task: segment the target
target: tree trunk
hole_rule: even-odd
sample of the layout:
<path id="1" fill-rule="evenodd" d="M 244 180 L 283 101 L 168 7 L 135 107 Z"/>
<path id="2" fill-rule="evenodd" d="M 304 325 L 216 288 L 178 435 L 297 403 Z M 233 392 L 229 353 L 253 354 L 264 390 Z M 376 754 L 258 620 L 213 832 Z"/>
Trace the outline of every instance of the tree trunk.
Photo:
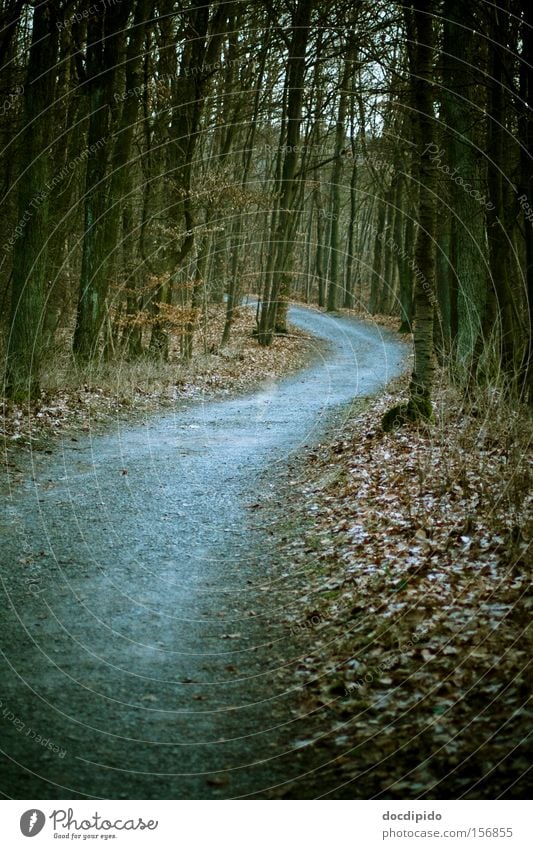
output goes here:
<path id="1" fill-rule="evenodd" d="M 435 138 L 435 125 L 433 107 L 433 28 L 434 0 L 416 0 L 412 4 L 407 0 L 403 1 L 408 36 L 413 44 L 410 64 L 411 82 L 415 112 L 415 141 L 419 155 L 420 194 L 419 199 L 419 224 L 415 254 L 416 267 L 414 304 L 415 308 L 414 343 L 415 360 L 410 385 L 410 395 L 408 403 L 389 410 L 383 418 L 384 429 L 390 429 L 408 420 L 431 420 L 433 416 L 431 397 L 435 366 L 434 361 L 435 261 L 436 208 L 435 200 L 436 176 L 430 152 Z"/>
<path id="2" fill-rule="evenodd" d="M 45 306 L 45 289 L 47 281 L 48 200 L 52 189 L 46 186 L 49 178 L 48 151 L 50 136 L 48 109 L 54 101 L 55 67 L 57 59 L 58 33 L 53 2 L 44 2 L 34 6 L 31 43 L 24 94 L 24 121 L 21 145 L 23 158 L 23 168 L 18 185 L 18 225 L 20 233 L 15 232 L 11 293 L 11 320 L 7 351 L 6 391 L 9 397 L 18 402 L 30 400 L 38 396 L 40 391 L 40 372 L 43 349 L 43 321 Z"/>
<path id="3" fill-rule="evenodd" d="M 116 75 L 125 35 L 125 26 L 128 15 L 126 4 L 107 7 L 101 14 L 90 17 L 87 29 L 87 77 L 89 125 L 87 143 L 88 152 L 85 188 L 84 233 L 79 297 L 73 347 L 75 355 L 80 359 L 92 359 L 97 353 L 99 338 L 104 320 L 108 287 L 106 248 L 109 244 L 106 215 L 108 208 L 109 177 L 108 167 L 113 126 L 113 117 L 116 111 L 116 104 L 113 97 Z"/>
<path id="4" fill-rule="evenodd" d="M 438 223 L 436 270 L 436 280 L 439 309 L 439 325 L 435 332 L 435 342 L 440 361 L 444 363 L 444 356 L 450 353 L 452 336 L 452 317 L 453 293 L 456 288 L 451 236 L 452 226 L 451 212 L 443 208 Z M 457 245 L 457 239 L 452 243 Z"/>
<path id="5" fill-rule="evenodd" d="M 515 217 L 514 199 L 511 212 L 506 189 L 508 168 L 509 164 L 505 130 L 506 116 L 505 91 L 508 84 L 503 55 L 508 25 L 508 11 L 494 6 L 489 11 L 491 45 L 488 81 L 487 138 L 487 173 L 490 208 L 487 213 L 489 254 L 491 286 L 485 317 L 485 333 L 487 337 L 499 326 L 500 345 L 500 360 L 503 371 L 509 376 L 514 375 L 515 349 L 512 295 L 510 283 L 512 262 L 510 242 L 507 231 L 510 216 Z"/>
<path id="6" fill-rule="evenodd" d="M 287 131 L 280 136 L 280 146 L 286 143 L 281 182 L 281 191 L 277 207 L 277 219 L 273 249 L 276 256 L 276 262 L 273 271 L 271 284 L 268 278 L 265 282 L 265 297 L 261 307 L 259 323 L 258 340 L 261 345 L 271 345 L 276 326 L 283 330 L 283 319 L 286 314 L 287 294 L 290 290 L 292 265 L 292 247 L 289 234 L 293 231 L 294 202 L 296 198 L 296 181 L 295 176 L 299 153 L 300 128 L 305 74 L 306 53 L 313 2 L 309 0 L 299 0 L 293 14 L 292 37 L 287 66 Z"/>
<path id="7" fill-rule="evenodd" d="M 485 262 L 485 209 L 480 199 L 483 195 L 478 157 L 474 138 L 475 116 L 471 110 L 476 98 L 476 84 L 472 77 L 475 72 L 473 7 L 462 0 L 445 0 L 443 12 L 444 21 L 443 100 L 443 113 L 446 126 L 444 159 L 441 163 L 441 153 L 433 151 L 436 166 L 448 166 L 453 177 L 449 181 L 448 197 L 455 221 L 452 229 L 454 264 L 458 285 L 458 329 L 456 343 L 456 353 L 459 364 L 469 373 L 472 367 L 477 341 L 482 332 L 482 320 L 486 299 L 487 268 Z"/>
<path id="8" fill-rule="evenodd" d="M 415 222 L 414 213 L 409 206 L 407 214 L 407 218 L 404 229 L 402 244 L 403 249 L 398 257 L 399 275 L 400 324 L 399 333 L 408 333 L 412 332 L 413 311 L 413 274 L 409 263 L 409 259 L 413 254 L 413 250 L 415 243 Z"/>
<path id="9" fill-rule="evenodd" d="M 339 253 L 340 255 L 339 238 L 341 203 L 341 183 L 343 168 L 346 131 L 345 125 L 348 99 L 348 86 L 352 68 L 351 55 L 345 61 L 344 71 L 342 76 L 335 136 L 334 160 L 331 181 L 331 217 L 330 240 L 331 259 L 330 276 L 327 301 L 327 311 L 336 311 L 339 300 L 339 291 L 342 285 L 342 274 L 340 270 Z"/>
<path id="10" fill-rule="evenodd" d="M 383 278 L 383 259 L 385 231 L 387 208 L 387 196 L 378 199 L 378 205 L 376 229 L 374 241 L 374 250 L 369 303 L 368 308 L 371 315 L 377 314 L 378 305 L 381 289 L 385 284 Z"/>
<path id="11" fill-rule="evenodd" d="M 533 9 L 529 0 L 522 0 L 523 23 L 522 36 L 522 50 L 520 70 L 520 95 L 525 106 L 521 112 L 519 124 L 521 179 L 519 202 L 523 216 L 526 260 L 526 295 L 528 306 L 528 318 L 526 342 L 521 365 L 520 391 L 525 400 L 533 404 Z"/>
<path id="12" fill-rule="evenodd" d="M 187 25 L 188 39 L 182 54 L 178 77 L 173 87 L 172 113 L 167 150 L 166 173 L 170 177 L 168 190 L 171 200 L 166 206 L 167 230 L 181 230 L 183 237 L 168 240 L 164 257 L 166 278 L 156 296 L 163 303 L 172 304 L 172 289 L 184 262 L 194 248 L 195 236 L 195 205 L 192 189 L 193 166 L 199 139 L 201 122 L 211 77 L 209 70 L 218 58 L 227 19 L 233 8 L 233 3 L 218 4 L 210 21 L 210 11 L 213 5 L 212 0 L 194 0 L 189 10 Z M 150 351 L 159 358 L 167 359 L 169 346 L 164 321 L 154 323 Z"/>

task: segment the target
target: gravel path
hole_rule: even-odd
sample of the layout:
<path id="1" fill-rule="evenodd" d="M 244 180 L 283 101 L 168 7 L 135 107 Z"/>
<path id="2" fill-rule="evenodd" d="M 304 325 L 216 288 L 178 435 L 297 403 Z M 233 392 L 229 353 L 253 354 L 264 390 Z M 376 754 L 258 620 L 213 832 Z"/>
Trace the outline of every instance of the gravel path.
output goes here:
<path id="1" fill-rule="evenodd" d="M 283 623 L 284 591 L 291 582 L 290 564 L 278 562 L 265 506 L 276 504 L 289 457 L 322 437 L 327 427 L 341 428 L 352 399 L 372 394 L 405 368 L 406 348 L 390 333 L 357 321 L 292 306 L 289 320 L 329 344 L 310 367 L 284 380 L 263 385 L 254 395 L 220 401 L 179 405 L 173 413 L 148 419 L 144 425 L 120 426 L 112 434 L 67 439 L 51 454 L 37 452 L 19 461 L 25 483 L 12 487 L 1 524 L 1 573 L 5 595 L 0 633 L 1 656 L 0 711 L 3 757 L 0 790 L 11 798 L 188 798 L 267 797 L 283 784 L 291 795 L 320 793 L 319 777 L 298 778 L 320 765 L 320 754 L 299 745 L 311 721 L 297 717 L 295 694 L 297 659 Z"/>

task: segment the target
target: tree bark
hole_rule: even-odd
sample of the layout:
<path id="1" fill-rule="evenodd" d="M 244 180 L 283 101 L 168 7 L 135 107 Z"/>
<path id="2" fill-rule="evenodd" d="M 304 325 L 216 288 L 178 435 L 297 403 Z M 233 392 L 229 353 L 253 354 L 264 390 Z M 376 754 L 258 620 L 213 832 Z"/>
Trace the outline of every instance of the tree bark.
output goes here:
<path id="1" fill-rule="evenodd" d="M 520 94 L 524 104 L 519 119 L 521 181 L 519 199 L 520 207 L 523 215 L 526 262 L 526 284 L 527 314 L 526 342 L 522 359 L 520 381 L 520 395 L 528 402 L 533 404 L 533 223 L 531 211 L 533 210 L 533 9 L 529 0 L 522 0 L 523 25 L 522 32 L 522 49 L 520 71 Z"/>
<path id="2" fill-rule="evenodd" d="M 97 356 L 99 339 L 105 316 L 108 287 L 108 258 L 105 252 L 109 245 L 106 215 L 108 208 L 110 150 L 116 104 L 113 96 L 119 61 L 125 38 L 125 26 L 128 15 L 127 3 L 106 7 L 103 13 L 90 17 L 87 29 L 87 89 L 89 124 L 87 142 L 88 151 L 85 188 L 84 233 L 79 295 L 73 349 L 76 356 L 83 361 Z"/>
<path id="3" fill-rule="evenodd" d="M 50 138 L 48 122 L 48 109 L 54 101 L 55 67 L 57 59 L 58 33 L 54 2 L 44 2 L 34 6 L 31 44 L 24 93 L 24 120 L 21 146 L 23 167 L 18 184 L 18 225 L 21 234 L 15 233 L 11 290 L 11 318 L 7 349 L 6 394 L 15 401 L 24 402 L 37 397 L 40 392 L 40 373 L 43 350 L 43 329 L 45 305 L 45 293 L 48 271 L 47 254 L 49 197 L 52 190 L 46 185 L 49 178 L 48 149 Z"/>
<path id="4" fill-rule="evenodd" d="M 287 67 L 287 131 L 280 136 L 280 147 L 285 143 L 285 151 L 281 181 L 281 189 L 277 210 L 277 216 L 274 245 L 276 260 L 272 275 L 272 283 L 268 278 L 265 282 L 265 297 L 261 306 L 258 335 L 258 340 L 261 345 L 271 345 L 276 327 L 283 332 L 286 316 L 287 300 L 291 285 L 292 259 L 292 247 L 289 234 L 294 230 L 294 206 L 297 190 L 296 172 L 299 154 L 300 129 L 305 71 L 306 52 L 313 4 L 312 0 L 299 0 L 294 12 L 292 22 L 292 36 Z"/>
<path id="5" fill-rule="evenodd" d="M 343 276 L 341 271 L 339 234 L 340 230 L 341 198 L 341 182 L 343 169 L 346 132 L 345 126 L 348 98 L 348 86 L 352 71 L 352 56 L 348 55 L 344 67 L 339 95 L 339 101 L 335 137 L 334 160 L 331 181 L 331 217 L 330 242 L 331 260 L 327 302 L 327 311 L 335 311 L 338 305 Z"/>
<path id="6" fill-rule="evenodd" d="M 431 152 L 435 139 L 435 124 L 433 106 L 433 17 L 435 0 L 416 0 L 412 4 L 407 0 L 403 2 L 408 36 L 414 43 L 410 65 L 411 81 L 415 114 L 415 141 L 419 155 L 420 188 L 418 218 L 419 223 L 415 253 L 416 268 L 414 294 L 415 317 L 414 332 L 414 367 L 411 377 L 408 403 L 391 409 L 383 417 L 383 426 L 387 430 L 406 421 L 431 420 L 433 416 L 431 397 L 435 369 L 433 344 L 435 304 L 435 284 L 436 182 L 435 167 L 431 159 Z"/>
<path id="7" fill-rule="evenodd" d="M 476 117 L 472 105 L 476 99 L 474 40 L 474 18 L 472 6 L 460 0 L 445 0 L 443 11 L 444 22 L 443 69 L 443 115 L 446 123 L 444 161 L 441 162 L 441 153 L 436 154 L 436 164 L 449 168 L 454 178 L 449 180 L 448 197 L 455 223 L 452 229 L 454 264 L 458 285 L 458 325 L 455 343 L 458 363 L 469 373 L 473 367 L 477 341 L 482 332 L 482 320 L 486 299 L 486 282 L 488 270 L 485 259 L 485 209 L 480 199 L 483 195 L 475 138 Z"/>
<path id="8" fill-rule="evenodd" d="M 495 6 L 488 9 L 491 44 L 488 80 L 487 139 L 487 166 L 488 194 L 491 207 L 487 214 L 491 290 L 488 299 L 484 322 L 485 334 L 488 339 L 496 327 L 499 331 L 499 359 L 504 373 L 510 378 L 515 369 L 515 341 L 511 284 L 512 248 L 508 234 L 510 218 L 516 215 L 514 199 L 510 205 L 507 190 L 508 155 L 506 147 L 506 98 L 507 74 L 504 61 L 504 55 L 508 22 L 508 11 Z"/>

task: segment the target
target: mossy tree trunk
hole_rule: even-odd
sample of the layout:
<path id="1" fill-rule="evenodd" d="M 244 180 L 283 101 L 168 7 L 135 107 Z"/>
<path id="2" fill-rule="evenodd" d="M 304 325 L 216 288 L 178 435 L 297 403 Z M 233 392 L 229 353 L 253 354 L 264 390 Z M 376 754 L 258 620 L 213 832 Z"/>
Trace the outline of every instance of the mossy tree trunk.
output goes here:
<path id="1" fill-rule="evenodd" d="M 529 0 L 522 0 L 523 23 L 522 46 L 522 62 L 520 68 L 520 95 L 524 106 L 521 111 L 519 123 L 521 169 L 520 203 L 523 204 L 522 210 L 533 210 L 533 9 Z M 533 222 L 529 213 L 524 219 L 526 266 L 526 290 L 528 306 L 528 324 L 526 332 L 526 341 L 521 366 L 521 389 L 524 399 L 533 404 Z"/>
<path id="2" fill-rule="evenodd" d="M 411 269 L 409 265 L 409 257 L 412 253 L 415 242 L 415 218 L 410 204 L 408 208 L 403 233 L 403 238 L 401 243 L 403 248 L 398 256 L 399 280 L 400 322 L 399 332 L 403 334 L 412 332 L 413 319 L 413 277 Z"/>
<path id="3" fill-rule="evenodd" d="M 414 335 L 415 361 L 410 386 L 409 411 L 416 418 L 432 418 L 431 395 L 434 376 L 433 336 L 436 298 L 435 293 L 436 173 L 428 151 L 428 146 L 435 143 L 435 124 L 433 106 L 433 24 L 434 0 L 418 0 L 413 4 L 414 22 L 416 30 L 416 42 L 415 51 L 416 67 L 412 69 L 412 81 L 416 113 L 417 142 L 420 148 L 420 184 L 418 230 L 415 252 L 415 260 L 418 272 L 415 278 L 414 311 L 415 318 Z"/>
<path id="4" fill-rule="evenodd" d="M 444 161 L 439 152 L 436 156 L 436 165 L 449 168 L 453 176 L 445 194 L 453 211 L 454 225 L 452 229 L 454 262 L 454 268 L 457 279 L 458 313 L 457 337 L 455 341 L 457 361 L 469 373 L 472 369 L 478 339 L 482 331 L 482 320 L 486 299 L 486 282 L 488 272 L 485 243 L 485 209 L 481 199 L 483 195 L 479 159 L 475 135 L 476 119 L 472 104 L 476 103 L 477 78 L 474 50 L 475 44 L 473 6 L 461 0 L 445 0 L 443 9 L 444 25 L 443 64 L 443 115 L 446 127 L 444 138 Z"/>
<path id="5" fill-rule="evenodd" d="M 487 213 L 490 274 L 491 287 L 488 298 L 484 324 L 487 338 L 498 327 L 500 361 L 504 374 L 511 378 L 515 372 L 516 341 L 515 336 L 516 327 L 513 315 L 513 296 L 511 281 L 515 271 L 512 243 L 509 237 L 516 214 L 514 193 L 510 192 L 511 174 L 508 147 L 508 135 L 506 127 L 508 105 L 508 79 L 511 72 L 505 46 L 509 37 L 509 13 L 504 9 L 494 6 L 489 8 L 489 36 L 493 45 L 490 55 L 488 79 L 487 139 L 486 145 L 488 194 L 491 207 Z"/>
<path id="6" fill-rule="evenodd" d="M 399 282 L 400 262 L 399 255 L 403 241 L 404 221 L 404 194 L 405 196 L 404 176 L 399 169 L 396 178 L 392 232 L 392 246 L 391 265 L 390 284 L 387 290 L 389 295 L 384 304 L 386 314 L 395 314 L 399 300 Z"/>
<path id="7" fill-rule="evenodd" d="M 445 208 L 441 210 L 438 223 L 436 270 L 436 284 L 439 307 L 438 327 L 435 327 L 435 342 L 438 355 L 441 361 L 450 353 L 452 336 L 452 320 L 453 294 L 456 290 L 456 282 L 453 259 L 453 248 L 457 243 L 457 239 L 452 243 L 451 235 L 452 229 L 451 212 Z"/>
<path id="8" fill-rule="evenodd" d="M 24 93 L 24 112 L 21 148 L 23 165 L 18 184 L 18 232 L 13 247 L 13 263 L 11 287 L 11 313 L 7 349 L 6 394 L 17 402 L 25 402 L 38 396 L 40 391 L 40 371 L 43 352 L 43 331 L 46 306 L 46 289 L 48 269 L 48 214 L 51 189 L 46 185 L 49 178 L 49 145 L 50 141 L 49 110 L 54 101 L 55 75 L 59 32 L 54 3 L 45 2 L 35 5 L 32 23 L 32 37 Z"/>
<path id="9" fill-rule="evenodd" d="M 242 212 L 237 219 L 232 236 L 231 263 L 231 270 L 226 309 L 226 317 L 222 335 L 221 344 L 228 344 L 234 319 L 239 302 L 242 289 L 242 282 L 239 278 L 239 253 L 242 240 L 242 234 L 245 227 Z M 260 94 L 263 89 L 266 64 L 270 46 L 270 29 L 263 45 L 259 65 L 252 117 L 246 136 L 242 157 L 242 171 L 241 186 L 243 193 L 247 190 L 250 171 L 252 166 L 256 135 L 260 110 Z"/>
<path id="10" fill-rule="evenodd" d="M 147 22 L 152 16 L 153 0 L 137 0 L 134 11 L 133 25 L 129 34 L 126 56 L 125 81 L 122 95 L 123 103 L 112 153 L 110 183 L 105 233 L 106 238 L 105 253 L 106 277 L 109 282 L 114 261 L 122 249 L 126 260 L 125 267 L 128 291 L 127 308 L 129 313 L 136 310 L 137 298 L 134 293 L 136 278 L 135 259 L 134 254 L 135 248 L 133 234 L 132 191 L 130 171 L 133 142 L 139 114 L 139 95 L 130 93 L 141 91 L 143 79 L 142 54 Z M 138 325 L 134 324 L 130 329 L 128 341 L 128 354 L 133 357 L 137 356 L 142 352 L 141 336 Z M 122 225 L 122 239 L 119 238 Z"/>
<path id="11" fill-rule="evenodd" d="M 431 152 L 435 139 L 435 124 L 433 106 L 433 26 L 434 0 L 416 0 L 412 3 L 404 0 L 404 7 L 407 35 L 411 43 L 410 56 L 411 83 L 416 117 L 414 121 L 415 142 L 419 157 L 419 171 L 420 187 L 418 217 L 418 231 L 415 250 L 416 269 L 414 291 L 414 351 L 415 357 L 407 404 L 389 410 L 384 416 L 383 425 L 387 430 L 406 421 L 431 420 L 433 416 L 431 397 L 435 369 L 434 356 L 435 279 L 436 187 L 435 167 L 431 159 Z"/>

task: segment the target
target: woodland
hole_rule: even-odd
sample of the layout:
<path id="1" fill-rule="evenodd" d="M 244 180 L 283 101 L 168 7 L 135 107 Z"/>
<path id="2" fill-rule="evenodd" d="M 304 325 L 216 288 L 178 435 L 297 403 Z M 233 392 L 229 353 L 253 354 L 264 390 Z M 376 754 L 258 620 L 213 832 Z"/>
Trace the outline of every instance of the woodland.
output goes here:
<path id="1" fill-rule="evenodd" d="M 310 778 L 253 786 L 252 796 L 315 797 L 325 786 L 333 798 L 520 797 L 530 765 L 527 662 L 530 634 L 533 354 L 533 7 L 529 0 L 328 0 L 93 0 L 0 0 L 0 328 L 3 442 L 9 493 L 31 475 L 24 456 L 52 454 L 58 444 L 119 422 L 158 415 L 179 403 L 250 394 L 329 356 L 291 317 L 291 307 L 372 327 L 405 350 L 406 368 L 314 444 L 310 436 L 289 461 L 276 501 L 250 491 L 246 510 L 275 540 L 271 562 L 299 576 L 279 605 L 282 627 L 298 645 L 293 660 L 304 727 L 294 748 L 328 762 L 314 785 Z M 27 785 L 8 763 L 5 775 L 21 799 L 64 794 L 41 763 L 41 784 Z M 231 780 L 216 770 L 204 789 L 208 796 L 233 795 Z M 89 785 L 71 769 L 69 790 L 82 795 Z M 162 792 L 132 784 L 130 796 Z M 366 744 L 378 733 L 380 757 Z M 239 640 L 237 625 L 222 636 Z"/>

